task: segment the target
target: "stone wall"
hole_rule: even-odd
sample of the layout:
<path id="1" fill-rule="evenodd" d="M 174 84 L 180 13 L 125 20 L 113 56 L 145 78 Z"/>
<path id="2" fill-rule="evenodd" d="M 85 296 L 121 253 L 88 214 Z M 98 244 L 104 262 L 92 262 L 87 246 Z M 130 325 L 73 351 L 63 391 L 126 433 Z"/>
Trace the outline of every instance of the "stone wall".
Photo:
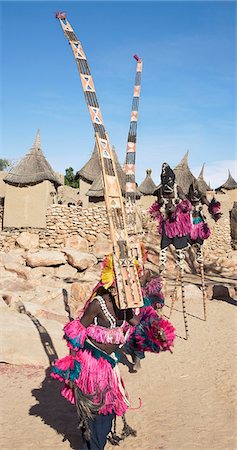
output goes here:
<path id="1" fill-rule="evenodd" d="M 59 248 L 64 246 L 66 238 L 79 234 L 81 237 L 85 237 L 88 241 L 92 243 L 96 241 L 96 235 L 101 232 L 107 236 L 109 235 L 109 230 L 106 209 L 104 206 L 97 206 L 90 209 L 79 207 L 55 204 L 48 207 L 46 215 L 46 229 L 26 228 L 7 228 L 1 231 L 0 236 L 0 248 L 8 250 L 16 247 L 16 240 L 23 231 L 27 231 L 33 234 L 37 233 L 39 237 L 39 248 Z"/>
<path id="2" fill-rule="evenodd" d="M 96 237 L 100 232 L 109 237 L 109 230 L 106 210 L 105 206 L 98 205 L 91 208 L 85 208 L 78 206 L 70 206 L 55 204 L 47 208 L 46 221 L 46 229 L 24 228 L 19 229 L 13 228 L 9 228 L 3 229 L 0 233 L 0 249 L 9 250 L 18 246 L 16 241 L 22 231 L 27 231 L 34 234 L 37 233 L 39 237 L 39 248 L 62 248 L 65 244 L 65 239 L 75 235 L 79 235 L 86 238 L 91 245 L 96 241 Z M 230 224 L 229 215 L 230 206 L 228 196 L 221 195 L 221 210 L 223 214 L 220 220 L 216 224 L 211 218 L 207 211 L 205 213 L 209 225 L 212 230 L 211 236 L 205 243 L 205 251 L 220 255 L 230 252 L 231 250 Z M 143 210 L 142 228 L 149 233 L 149 231 L 156 232 L 156 223 L 150 220 L 147 210 Z M 217 194 L 215 199 L 219 200 Z M 1 210 L 0 212 L 0 222 L 1 220 Z"/>

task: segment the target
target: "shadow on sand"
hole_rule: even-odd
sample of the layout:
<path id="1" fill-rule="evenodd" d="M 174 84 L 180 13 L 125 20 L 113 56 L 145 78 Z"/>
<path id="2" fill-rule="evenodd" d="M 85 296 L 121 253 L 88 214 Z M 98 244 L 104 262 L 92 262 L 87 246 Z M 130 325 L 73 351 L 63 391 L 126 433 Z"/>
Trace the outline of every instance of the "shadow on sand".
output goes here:
<path id="1" fill-rule="evenodd" d="M 45 377 L 40 388 L 32 390 L 32 395 L 34 396 L 38 403 L 30 408 L 29 414 L 33 416 L 40 417 L 44 423 L 48 425 L 62 435 L 62 441 L 68 440 L 72 449 L 77 450 L 83 450 L 83 442 L 80 430 L 78 430 L 78 420 L 75 406 L 71 404 L 62 397 L 61 393 L 62 385 L 59 381 L 52 379 L 50 375 L 51 367 L 48 367 L 45 372 Z"/>
<path id="2" fill-rule="evenodd" d="M 78 428 L 78 420 L 75 406 L 66 401 L 61 395 L 62 383 L 50 377 L 51 367 L 54 361 L 58 356 L 50 336 L 45 328 L 41 324 L 38 319 L 26 310 L 25 313 L 32 321 L 36 327 L 45 352 L 49 360 L 50 365 L 45 372 L 45 377 L 40 388 L 32 390 L 32 396 L 36 399 L 38 403 L 31 407 L 28 413 L 33 416 L 40 417 L 44 423 L 48 425 L 62 435 L 62 441 L 68 440 L 72 449 L 77 450 L 83 450 L 83 442 L 80 430 Z"/>

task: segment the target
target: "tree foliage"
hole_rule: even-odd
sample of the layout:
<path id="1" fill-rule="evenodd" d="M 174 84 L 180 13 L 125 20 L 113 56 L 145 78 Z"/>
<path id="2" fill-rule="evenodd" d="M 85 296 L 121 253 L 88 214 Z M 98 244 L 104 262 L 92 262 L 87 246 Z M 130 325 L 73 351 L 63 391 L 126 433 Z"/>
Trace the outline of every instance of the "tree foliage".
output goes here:
<path id="1" fill-rule="evenodd" d="M 10 160 L 6 159 L 0 159 L 0 171 L 4 171 L 5 170 L 10 169 L 11 165 L 12 165 Z"/>
<path id="2" fill-rule="evenodd" d="M 79 188 L 79 180 L 77 180 L 75 179 L 74 170 L 72 167 L 68 167 L 70 168 L 65 169 L 65 173 L 64 180 L 65 185 L 67 185 L 75 188 Z"/>

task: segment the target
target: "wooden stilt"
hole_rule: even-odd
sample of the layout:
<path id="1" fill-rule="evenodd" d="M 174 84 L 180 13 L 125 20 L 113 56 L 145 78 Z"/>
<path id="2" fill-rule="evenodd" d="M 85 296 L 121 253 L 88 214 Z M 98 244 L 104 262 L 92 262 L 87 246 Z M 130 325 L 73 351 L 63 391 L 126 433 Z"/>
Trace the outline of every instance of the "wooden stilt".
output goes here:
<path id="1" fill-rule="evenodd" d="M 184 287 L 184 270 L 182 266 L 180 269 L 181 283 L 182 301 L 183 312 L 184 324 L 185 328 L 186 340 L 187 340 L 189 336 L 188 331 L 187 315 L 186 312 L 185 294 Z"/>
<path id="2" fill-rule="evenodd" d="M 171 304 L 169 317 L 170 319 L 173 310 L 174 304 L 177 299 L 177 294 L 178 284 L 180 277 L 180 270 L 181 269 L 177 268 L 176 276 L 175 285 L 174 289 L 171 295 Z"/>
<path id="3" fill-rule="evenodd" d="M 201 276 L 202 289 L 203 299 L 203 304 L 204 318 L 205 322 L 207 320 L 206 303 L 206 289 L 205 282 L 204 271 L 203 256 L 202 247 L 201 249 L 201 253 L 199 261 L 199 264 Z"/>

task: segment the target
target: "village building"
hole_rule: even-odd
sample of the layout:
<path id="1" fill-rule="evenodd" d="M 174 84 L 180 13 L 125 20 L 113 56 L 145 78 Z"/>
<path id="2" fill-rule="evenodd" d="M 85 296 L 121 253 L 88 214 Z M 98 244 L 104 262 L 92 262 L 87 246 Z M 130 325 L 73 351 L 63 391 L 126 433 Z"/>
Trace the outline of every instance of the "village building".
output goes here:
<path id="1" fill-rule="evenodd" d="M 7 249 L 14 248 L 21 233 L 28 232 L 38 235 L 40 248 L 58 248 L 64 245 L 65 239 L 78 234 L 87 238 L 89 243 L 95 240 L 98 233 L 109 236 L 109 230 L 104 198 L 103 180 L 98 152 L 96 145 L 89 160 L 77 173 L 76 178 L 80 180 L 80 189 L 64 185 L 64 176 L 55 173 L 43 154 L 40 143 L 40 132 L 38 131 L 35 141 L 31 149 L 21 161 L 8 172 L 0 172 L 0 230 L 0 247 Z M 211 191 L 203 176 L 204 166 L 203 166 L 198 178 L 199 185 L 206 194 L 209 200 L 215 195 L 215 198 L 221 202 L 222 219 L 216 224 L 212 224 L 213 232 L 208 244 L 211 249 L 219 247 L 226 251 L 230 248 L 230 240 L 235 243 L 236 239 L 230 220 L 230 212 L 233 207 L 234 199 L 229 195 L 236 194 L 237 184 L 229 172 L 228 181 L 215 191 Z M 148 226 L 149 220 L 148 209 L 156 199 L 152 192 L 157 188 L 152 178 L 152 169 L 147 169 L 145 178 L 137 189 L 136 194 L 137 230 L 140 234 Z M 190 185 L 195 179 L 188 166 L 188 151 L 174 170 L 177 182 L 187 194 Z M 119 162 L 114 147 L 113 155 L 125 204 L 126 190 L 126 175 Z M 232 222 L 236 220 L 236 206 L 232 214 Z M 230 237 L 230 225 L 232 230 Z"/>
<path id="2" fill-rule="evenodd" d="M 61 183 L 43 154 L 40 143 L 40 131 L 38 130 L 34 143 L 31 149 L 19 163 L 11 169 L 9 173 L 5 176 L 3 180 L 5 184 L 5 196 L 3 218 L 3 228 L 19 228 L 23 227 L 46 228 L 46 213 L 48 206 L 57 202 L 57 191 L 58 187 Z"/>
<path id="3" fill-rule="evenodd" d="M 95 143 L 94 149 L 89 160 L 76 174 L 75 178 L 80 180 L 80 193 L 79 197 L 82 203 L 82 207 L 93 207 L 96 203 L 104 204 L 104 192 L 102 175 L 100 162 L 97 148 Z M 117 172 L 118 178 L 123 195 L 125 195 L 126 183 L 126 176 L 120 164 L 114 147 L 112 149 L 113 157 Z"/>
<path id="4" fill-rule="evenodd" d="M 234 203 L 237 199 L 237 183 L 230 173 L 230 170 L 228 170 L 228 177 L 225 183 L 224 183 L 214 191 L 219 194 L 227 194 L 230 202 L 230 209 L 232 209 Z"/>
<path id="5" fill-rule="evenodd" d="M 145 208 L 149 208 L 154 201 L 156 200 L 156 196 L 152 195 L 156 188 L 156 185 L 152 178 L 151 173 L 152 175 L 152 170 L 150 169 L 146 169 L 146 176 L 145 178 L 139 186 L 138 189 L 141 194 L 140 200 L 138 201 L 138 205 Z"/>

